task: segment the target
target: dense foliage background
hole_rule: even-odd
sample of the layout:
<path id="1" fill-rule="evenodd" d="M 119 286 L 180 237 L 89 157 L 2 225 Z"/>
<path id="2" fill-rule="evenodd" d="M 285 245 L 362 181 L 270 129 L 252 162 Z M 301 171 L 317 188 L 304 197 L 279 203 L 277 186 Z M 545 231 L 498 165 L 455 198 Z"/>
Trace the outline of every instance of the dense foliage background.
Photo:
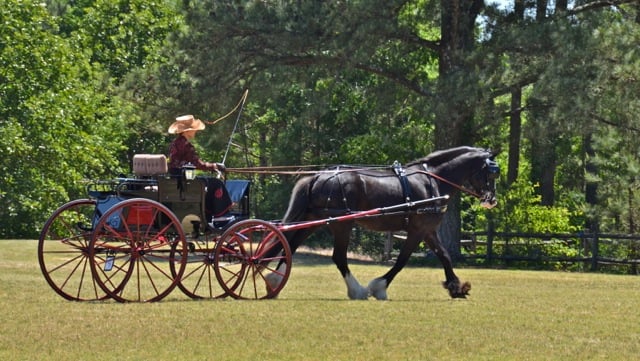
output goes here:
<path id="1" fill-rule="evenodd" d="M 499 231 L 576 232 L 583 229 L 637 233 L 640 161 L 637 143 L 640 106 L 640 1 L 511 0 L 498 3 L 479 0 L 260 1 L 216 0 L 183 1 L 105 0 L 56 1 L 0 0 L 0 238 L 35 238 L 51 212 L 68 200 L 84 197 L 87 181 L 129 172 L 132 155 L 140 152 L 164 153 L 170 140 L 165 131 L 176 116 L 189 113 L 210 121 L 232 109 L 246 88 L 250 91 L 225 164 L 238 168 L 262 165 L 389 164 L 396 160 L 404 163 L 439 149 L 463 144 L 501 149 L 500 206 L 487 215 L 468 199 L 455 199 L 441 231 L 450 251 L 457 253 L 460 230 L 484 229 L 490 219 Z M 253 209 L 258 218 L 278 219 L 285 210 L 294 177 L 255 175 Z M 201 132 L 196 140 L 203 159 L 222 161 L 237 114 Z"/>

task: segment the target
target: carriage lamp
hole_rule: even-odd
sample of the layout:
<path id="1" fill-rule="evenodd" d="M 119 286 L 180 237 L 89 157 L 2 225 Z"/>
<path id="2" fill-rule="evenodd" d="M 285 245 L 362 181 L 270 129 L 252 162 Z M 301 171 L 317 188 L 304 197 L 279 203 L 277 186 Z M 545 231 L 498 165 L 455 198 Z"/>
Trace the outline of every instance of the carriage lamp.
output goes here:
<path id="1" fill-rule="evenodd" d="M 188 163 L 182 166 L 183 174 L 186 180 L 191 180 L 195 179 L 195 171 L 196 167 L 192 164 L 190 163 Z"/>

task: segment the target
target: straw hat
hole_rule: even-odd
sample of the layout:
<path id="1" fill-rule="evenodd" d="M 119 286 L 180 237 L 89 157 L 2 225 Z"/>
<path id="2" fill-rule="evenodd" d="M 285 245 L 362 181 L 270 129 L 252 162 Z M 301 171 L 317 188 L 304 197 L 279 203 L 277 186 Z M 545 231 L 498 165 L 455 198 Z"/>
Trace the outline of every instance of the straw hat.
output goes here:
<path id="1" fill-rule="evenodd" d="M 205 125 L 200 119 L 195 119 L 193 115 L 182 115 L 184 116 L 177 117 L 175 123 L 171 124 L 168 130 L 168 134 L 178 134 L 182 133 L 186 131 L 195 130 L 197 131 L 205 129 Z"/>

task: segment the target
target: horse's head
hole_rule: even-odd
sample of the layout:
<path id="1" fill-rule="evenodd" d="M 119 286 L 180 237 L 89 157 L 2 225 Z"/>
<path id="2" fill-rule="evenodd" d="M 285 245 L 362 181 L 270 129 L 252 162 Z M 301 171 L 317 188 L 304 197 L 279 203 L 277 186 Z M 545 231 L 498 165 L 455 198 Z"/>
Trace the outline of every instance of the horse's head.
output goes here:
<path id="1" fill-rule="evenodd" d="M 415 166 L 419 165 L 427 169 L 427 173 L 441 181 L 441 195 L 449 192 L 462 191 L 479 198 L 483 207 L 492 208 L 497 205 L 496 194 L 496 181 L 499 176 L 500 171 L 498 163 L 494 160 L 496 152 L 480 148 L 464 146 L 436 151 L 423 158 L 408 164 L 407 166 Z"/>
<path id="2" fill-rule="evenodd" d="M 500 170 L 498 163 L 494 160 L 495 154 L 488 152 L 488 156 L 484 157 L 483 162 L 480 166 L 480 169 L 474 172 L 468 181 L 471 186 L 480 199 L 482 207 L 490 209 L 497 205 L 496 192 L 496 180 L 499 178 Z"/>

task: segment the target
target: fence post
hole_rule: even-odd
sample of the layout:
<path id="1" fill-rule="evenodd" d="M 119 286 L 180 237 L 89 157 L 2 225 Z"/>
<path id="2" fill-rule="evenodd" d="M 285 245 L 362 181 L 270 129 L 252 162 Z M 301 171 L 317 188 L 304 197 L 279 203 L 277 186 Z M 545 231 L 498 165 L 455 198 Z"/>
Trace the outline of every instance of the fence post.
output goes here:
<path id="1" fill-rule="evenodd" d="M 493 216 L 492 218 L 490 214 L 488 217 L 487 242 L 487 246 L 486 263 L 489 265 L 491 265 L 493 261 L 493 245 L 494 231 Z"/>
<path id="2" fill-rule="evenodd" d="M 599 235 L 597 231 L 593 233 L 592 244 L 591 252 L 592 254 L 591 271 L 597 271 L 598 269 L 599 246 Z"/>
<path id="3" fill-rule="evenodd" d="M 387 232 L 387 237 L 385 240 L 384 247 L 383 262 L 388 262 L 391 258 L 391 253 L 393 242 L 393 233 L 391 232 Z"/>
<path id="4" fill-rule="evenodd" d="M 582 263 L 581 270 L 585 270 L 591 267 L 590 262 L 587 257 L 591 252 L 592 247 L 591 244 L 591 239 L 589 231 L 587 229 L 578 232 L 578 236 L 580 241 L 580 253 L 578 254 L 582 256 Z"/>

